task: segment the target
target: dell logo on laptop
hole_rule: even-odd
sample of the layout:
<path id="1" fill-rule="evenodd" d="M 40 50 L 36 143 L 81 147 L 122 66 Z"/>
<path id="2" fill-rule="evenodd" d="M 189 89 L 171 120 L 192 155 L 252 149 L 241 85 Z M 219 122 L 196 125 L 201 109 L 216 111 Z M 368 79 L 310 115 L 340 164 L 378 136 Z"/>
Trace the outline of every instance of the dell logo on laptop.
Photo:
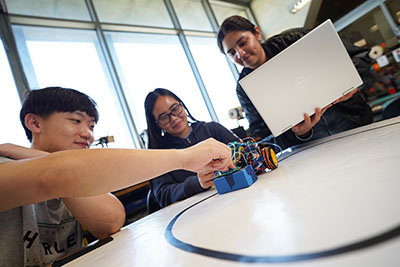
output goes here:
<path id="1" fill-rule="evenodd" d="M 301 76 L 297 77 L 294 81 L 295 87 L 301 89 L 305 87 L 307 83 L 307 79 L 305 77 Z"/>

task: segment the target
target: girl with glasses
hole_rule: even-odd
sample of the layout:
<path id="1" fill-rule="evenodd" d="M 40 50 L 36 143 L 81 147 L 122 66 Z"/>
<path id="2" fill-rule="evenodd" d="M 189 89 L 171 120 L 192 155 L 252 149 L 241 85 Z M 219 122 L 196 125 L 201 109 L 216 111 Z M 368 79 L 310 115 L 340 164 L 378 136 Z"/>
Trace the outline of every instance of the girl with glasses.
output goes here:
<path id="1" fill-rule="evenodd" d="M 189 147 L 209 138 L 213 138 L 226 144 L 233 141 L 239 140 L 233 133 L 218 123 L 214 122 L 204 122 L 196 120 L 191 114 L 181 99 L 169 90 L 161 88 L 158 88 L 148 94 L 145 101 L 145 111 L 148 129 L 147 128 L 149 141 L 148 148 L 153 149 L 176 149 Z M 177 201 L 185 199 L 210 188 L 213 183 L 210 179 L 214 176 L 214 172 L 208 173 L 198 173 L 182 170 L 178 170 L 167 173 L 152 180 L 151 183 L 154 197 L 162 208 Z"/>

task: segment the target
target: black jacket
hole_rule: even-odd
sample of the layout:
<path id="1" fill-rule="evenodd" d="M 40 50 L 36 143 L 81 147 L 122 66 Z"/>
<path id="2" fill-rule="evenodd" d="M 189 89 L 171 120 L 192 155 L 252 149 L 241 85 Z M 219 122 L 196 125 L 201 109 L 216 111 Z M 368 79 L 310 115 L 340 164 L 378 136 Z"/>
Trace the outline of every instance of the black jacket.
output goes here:
<path id="1" fill-rule="evenodd" d="M 348 100 L 337 104 L 330 108 L 337 112 L 338 116 L 342 116 L 347 119 L 352 121 L 361 126 L 372 122 L 373 117 L 371 109 L 363 100 L 357 92 L 353 97 Z M 254 137 L 259 137 L 264 138 L 272 134 L 265 122 L 263 120 L 238 82 L 237 84 L 236 92 L 240 103 L 243 108 L 250 125 L 250 131 Z M 295 42 L 310 31 L 302 28 L 298 28 L 289 30 L 274 36 L 265 41 L 262 45 L 266 53 L 267 59 L 270 59 Z M 369 71 L 371 64 L 368 55 L 369 49 L 362 48 L 347 45 L 346 48 L 361 77 L 364 77 Z M 276 138 L 276 142 L 283 148 L 302 143 L 294 134 L 291 130 L 290 129 Z M 239 78 L 239 80 L 251 73 L 253 70 L 249 68 L 243 68 Z M 265 102 L 269 102 L 267 98 Z"/>
<path id="2" fill-rule="evenodd" d="M 206 191 L 200 186 L 196 173 L 184 170 L 177 170 L 165 174 L 151 180 L 151 184 L 154 196 L 161 207 L 164 207 L 177 201 L 182 200 L 201 192 Z M 192 130 L 187 138 L 181 138 L 172 136 L 168 134 L 165 134 L 164 147 L 158 147 L 162 149 L 174 149 L 187 148 L 211 137 L 223 143 L 227 144 L 233 141 L 237 141 L 238 139 L 234 134 L 223 126 L 215 122 L 196 122 L 191 125 Z"/>

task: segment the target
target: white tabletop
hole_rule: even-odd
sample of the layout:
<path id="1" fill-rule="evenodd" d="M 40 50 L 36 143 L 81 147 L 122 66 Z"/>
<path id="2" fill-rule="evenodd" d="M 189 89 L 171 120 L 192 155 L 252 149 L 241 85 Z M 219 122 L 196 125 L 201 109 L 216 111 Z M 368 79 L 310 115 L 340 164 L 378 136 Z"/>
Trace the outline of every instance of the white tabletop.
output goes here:
<path id="1" fill-rule="evenodd" d="M 248 188 L 221 195 L 216 194 L 216 190 L 210 190 L 158 211 L 131 224 L 112 236 L 114 240 L 71 262 L 66 266 L 251 266 L 278 265 L 271 263 L 278 261 L 280 266 L 400 266 L 400 116 L 310 143 L 294 152 L 280 162 L 276 170 L 260 175 L 258 181 Z"/>

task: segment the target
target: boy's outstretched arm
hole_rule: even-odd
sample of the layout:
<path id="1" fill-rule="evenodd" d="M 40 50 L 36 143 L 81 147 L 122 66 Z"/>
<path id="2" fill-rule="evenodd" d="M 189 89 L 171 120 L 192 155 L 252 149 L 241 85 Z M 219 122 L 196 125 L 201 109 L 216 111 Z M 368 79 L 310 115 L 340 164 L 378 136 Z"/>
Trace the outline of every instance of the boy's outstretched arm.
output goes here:
<path id="1" fill-rule="evenodd" d="M 36 203 L 55 198 L 85 197 L 105 194 L 135 184 L 145 181 L 164 173 L 178 169 L 185 169 L 196 172 L 203 172 L 215 170 L 226 170 L 232 166 L 230 147 L 213 139 L 208 139 L 194 146 L 185 149 L 157 150 L 115 149 L 95 149 L 62 151 L 36 158 L 11 162 L 0 164 L 0 212 L 16 207 Z"/>

